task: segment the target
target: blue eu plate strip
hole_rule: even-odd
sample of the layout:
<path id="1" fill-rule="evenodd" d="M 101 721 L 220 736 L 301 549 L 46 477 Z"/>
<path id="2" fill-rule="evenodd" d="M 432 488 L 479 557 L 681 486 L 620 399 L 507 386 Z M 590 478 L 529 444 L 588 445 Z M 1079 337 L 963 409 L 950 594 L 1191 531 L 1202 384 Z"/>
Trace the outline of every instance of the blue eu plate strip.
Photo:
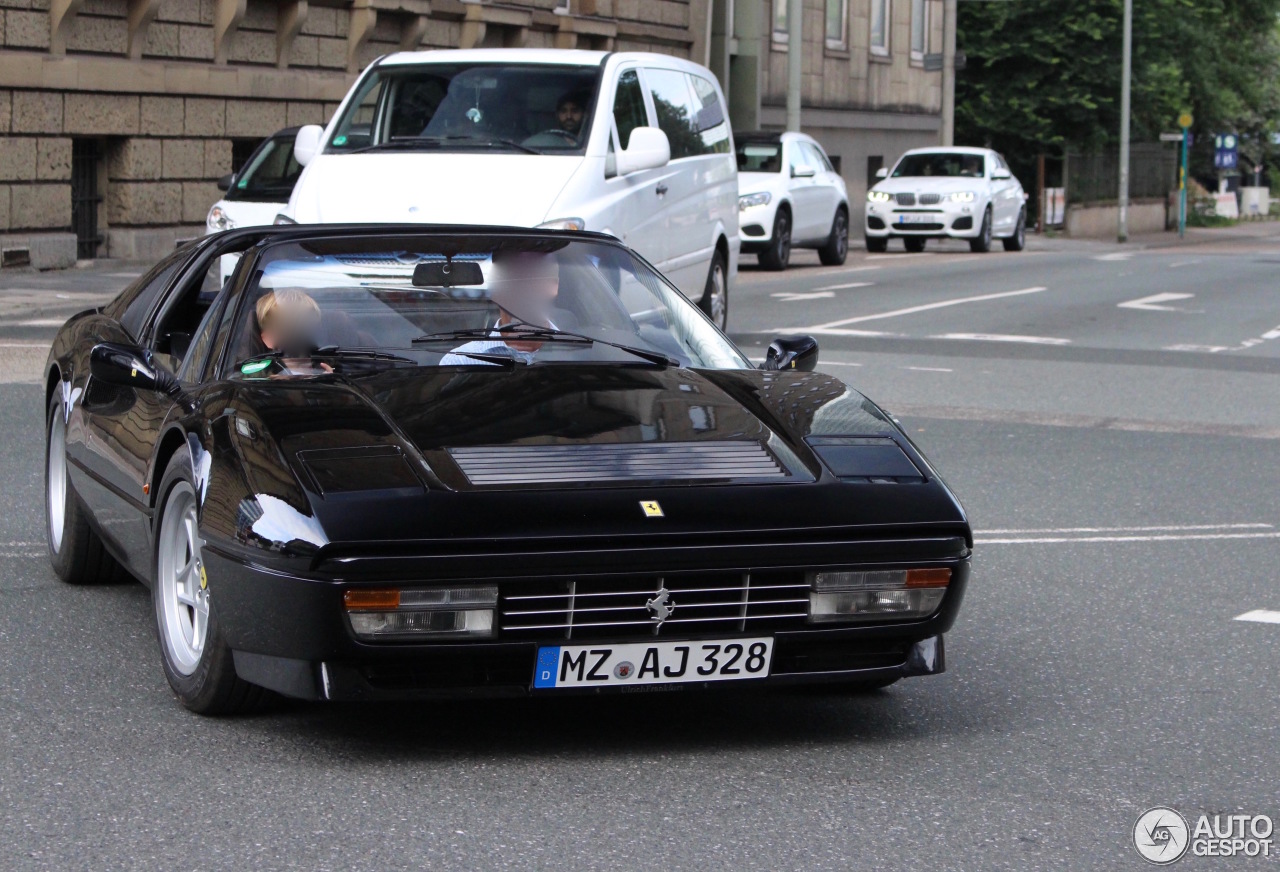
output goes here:
<path id="1" fill-rule="evenodd" d="M 555 688 L 557 683 L 557 671 L 561 647 L 556 647 L 544 647 L 539 649 L 535 673 L 534 688 Z"/>

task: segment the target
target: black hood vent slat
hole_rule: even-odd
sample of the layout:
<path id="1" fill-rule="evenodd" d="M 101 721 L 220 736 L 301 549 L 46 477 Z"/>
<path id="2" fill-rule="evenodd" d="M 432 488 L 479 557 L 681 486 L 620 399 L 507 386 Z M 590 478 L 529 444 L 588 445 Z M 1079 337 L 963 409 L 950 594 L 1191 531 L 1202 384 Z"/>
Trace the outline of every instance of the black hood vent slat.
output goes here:
<path id="1" fill-rule="evenodd" d="M 788 473 L 768 450 L 758 442 L 736 441 L 665 443 L 491 446 L 450 448 L 447 452 L 473 485 L 543 484 L 673 480 L 687 481 L 731 479 L 773 480 L 786 478 Z"/>

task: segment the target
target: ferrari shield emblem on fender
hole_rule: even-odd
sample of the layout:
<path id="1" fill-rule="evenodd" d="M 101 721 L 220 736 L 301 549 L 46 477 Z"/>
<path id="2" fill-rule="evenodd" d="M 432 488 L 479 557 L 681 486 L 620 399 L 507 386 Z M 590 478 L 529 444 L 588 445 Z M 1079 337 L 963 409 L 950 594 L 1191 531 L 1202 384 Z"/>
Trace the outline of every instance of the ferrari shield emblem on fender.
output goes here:
<path id="1" fill-rule="evenodd" d="M 648 501 L 641 501 L 640 505 L 646 517 L 664 517 L 664 513 L 658 501 L 654 500 Z"/>

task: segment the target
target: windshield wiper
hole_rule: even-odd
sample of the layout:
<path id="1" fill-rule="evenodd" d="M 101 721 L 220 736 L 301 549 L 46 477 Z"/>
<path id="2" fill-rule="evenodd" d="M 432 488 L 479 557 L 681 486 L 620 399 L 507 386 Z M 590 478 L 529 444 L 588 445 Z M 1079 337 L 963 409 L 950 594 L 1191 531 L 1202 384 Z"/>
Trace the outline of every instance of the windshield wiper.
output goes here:
<path id="1" fill-rule="evenodd" d="M 443 340 L 482 339 L 507 339 L 548 341 L 587 345 L 598 343 L 626 352 L 663 368 L 681 365 L 679 361 L 661 352 L 638 348 L 624 344 L 559 329 L 534 325 L 527 322 L 517 321 L 500 327 L 480 330 L 463 330 L 424 335 L 415 339 L 413 343 L 424 343 Z"/>
<path id="2" fill-rule="evenodd" d="M 427 147 L 442 147 L 449 144 L 469 144 L 481 147 L 500 147 L 511 148 L 529 154 L 541 155 L 542 152 L 512 140 L 495 137 L 482 137 L 467 135 L 450 134 L 442 135 L 407 137 L 395 137 L 384 142 L 346 152 L 352 154 L 380 150 L 409 149 Z"/>
<path id="3" fill-rule="evenodd" d="M 344 347 L 336 345 L 327 345 L 316 348 L 312 354 L 318 357 L 350 357 L 408 363 L 419 366 L 419 361 L 409 357 L 367 347 Z"/>

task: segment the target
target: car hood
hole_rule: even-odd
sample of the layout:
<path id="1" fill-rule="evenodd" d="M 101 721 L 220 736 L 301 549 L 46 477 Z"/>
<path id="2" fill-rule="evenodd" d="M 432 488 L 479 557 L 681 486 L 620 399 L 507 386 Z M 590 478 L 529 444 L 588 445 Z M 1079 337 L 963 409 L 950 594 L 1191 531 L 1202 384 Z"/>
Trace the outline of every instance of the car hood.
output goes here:
<path id="1" fill-rule="evenodd" d="M 418 152 L 412 153 L 331 154 L 318 155 L 308 167 L 293 198 L 294 218 L 301 223 L 356 223 L 389 222 L 535 226 L 548 219 L 547 213 L 582 160 L 581 156 L 563 156 L 483 153 Z"/>
<path id="2" fill-rule="evenodd" d="M 932 192 L 944 194 L 961 191 L 980 191 L 985 189 L 988 184 L 987 180 L 979 178 L 957 177 L 904 177 L 880 180 L 872 189 L 888 193 L 913 192 L 911 193 Z"/>
<path id="3" fill-rule="evenodd" d="M 766 173 L 750 172 L 748 173 L 739 173 L 738 177 L 739 191 L 740 196 L 763 191 L 775 191 L 785 179 L 784 175 L 780 173 Z"/>

